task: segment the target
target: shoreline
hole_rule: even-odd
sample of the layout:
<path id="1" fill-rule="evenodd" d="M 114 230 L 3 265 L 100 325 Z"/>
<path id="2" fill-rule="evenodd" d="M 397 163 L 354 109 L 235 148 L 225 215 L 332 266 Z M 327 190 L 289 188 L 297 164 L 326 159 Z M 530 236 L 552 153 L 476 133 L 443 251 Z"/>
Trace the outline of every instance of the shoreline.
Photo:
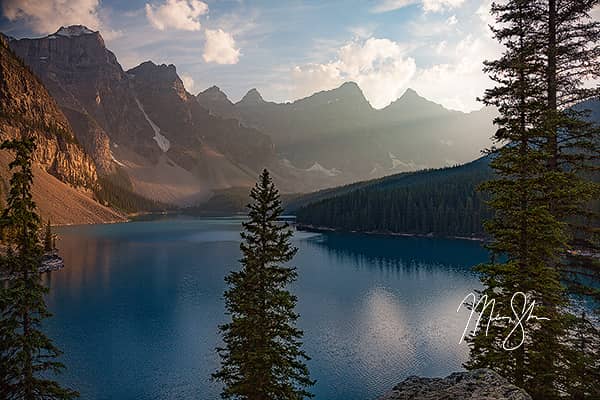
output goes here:
<path id="1" fill-rule="evenodd" d="M 477 236 L 468 237 L 462 236 L 438 235 L 430 233 L 429 234 L 409 233 L 382 231 L 374 231 L 348 230 L 323 226 L 317 226 L 306 224 L 296 223 L 295 225 L 297 230 L 310 232 L 327 233 L 337 233 L 360 234 L 377 236 L 398 237 L 408 237 L 431 238 L 437 238 L 459 240 L 464 240 L 480 242 L 485 242 L 485 238 Z"/>
<path id="2" fill-rule="evenodd" d="M 51 252 L 45 252 L 42 257 L 41 264 L 38 269 L 38 273 L 42 274 L 54 271 L 62 270 L 65 266 L 63 258 L 59 256 L 57 251 L 53 251 Z M 15 275 L 0 274 L 0 281 L 4 281 L 14 279 Z"/>

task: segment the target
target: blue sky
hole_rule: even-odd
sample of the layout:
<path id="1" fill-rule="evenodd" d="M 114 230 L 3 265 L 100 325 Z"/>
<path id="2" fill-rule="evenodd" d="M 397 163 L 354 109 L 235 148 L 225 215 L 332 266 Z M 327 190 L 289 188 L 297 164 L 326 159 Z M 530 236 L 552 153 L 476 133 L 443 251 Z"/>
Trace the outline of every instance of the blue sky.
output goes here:
<path id="1" fill-rule="evenodd" d="M 144 0 L 136 1 L 92 0 L 3 0 L 0 30 L 15 37 L 42 36 L 55 31 L 62 25 L 81 23 L 101 32 L 109 49 L 113 50 L 125 70 L 147 60 L 175 64 L 189 91 L 195 93 L 213 85 L 221 87 L 234 102 L 255 86 L 267 100 L 288 101 L 322 90 L 334 88 L 349 79 L 357 82 L 373 106 L 380 108 L 399 97 L 410 86 L 422 95 L 449 108 L 470 111 L 482 107 L 475 100 L 490 83 L 481 70 L 482 60 L 496 57 L 501 50 L 491 37 L 488 30 L 490 0 L 382 0 L 360 1 L 288 1 Z"/>

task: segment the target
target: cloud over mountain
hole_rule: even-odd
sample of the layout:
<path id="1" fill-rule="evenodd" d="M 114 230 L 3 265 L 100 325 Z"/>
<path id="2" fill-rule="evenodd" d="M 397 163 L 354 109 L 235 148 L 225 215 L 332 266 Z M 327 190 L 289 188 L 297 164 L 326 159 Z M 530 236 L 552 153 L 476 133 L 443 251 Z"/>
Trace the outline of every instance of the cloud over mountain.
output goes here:
<path id="1" fill-rule="evenodd" d="M 206 28 L 205 35 L 206 39 L 204 49 L 203 58 L 205 62 L 210 62 L 218 64 L 235 64 L 239 62 L 240 51 L 236 46 L 235 40 L 231 34 L 220 29 L 213 30 Z"/>
<path id="2" fill-rule="evenodd" d="M 173 29 L 191 31 L 195 31 L 200 30 L 201 24 L 198 18 L 208 12 L 208 5 L 202 1 L 196 0 L 166 0 L 166 2 L 160 5 L 145 4 L 145 9 L 147 18 L 154 28 L 160 30 Z"/>
<path id="3" fill-rule="evenodd" d="M 37 0 L 4 0 L 2 3 L 2 12 L 9 21 L 24 20 L 31 29 L 37 33 L 44 34 L 54 32 L 59 27 L 65 25 L 81 24 L 93 29 L 99 29 L 101 24 L 100 18 L 98 13 L 100 4 L 99 0 L 47 0 L 43 1 Z"/>
<path id="4" fill-rule="evenodd" d="M 370 38 L 366 40 L 355 40 L 344 45 L 338 50 L 336 59 L 327 63 L 319 64 L 309 64 L 293 68 L 292 73 L 294 84 L 294 97 L 301 97 L 317 90 L 336 87 L 344 81 L 353 81 L 359 84 L 370 103 L 376 108 L 384 107 L 397 98 L 403 93 L 416 71 L 416 65 L 414 59 L 407 56 L 405 48 L 398 43 L 388 39 Z"/>

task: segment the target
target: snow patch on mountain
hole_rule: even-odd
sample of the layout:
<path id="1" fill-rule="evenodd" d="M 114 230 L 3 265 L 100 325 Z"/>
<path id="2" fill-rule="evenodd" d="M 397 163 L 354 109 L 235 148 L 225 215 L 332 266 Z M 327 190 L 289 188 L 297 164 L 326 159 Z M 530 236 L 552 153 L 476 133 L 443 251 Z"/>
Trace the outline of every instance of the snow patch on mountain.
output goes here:
<path id="1" fill-rule="evenodd" d="M 111 149 L 110 154 L 111 158 L 113 162 L 114 162 L 118 165 L 124 167 L 126 167 L 126 165 L 121 162 L 117 160 L 112 151 Z"/>
<path id="2" fill-rule="evenodd" d="M 330 177 L 334 177 L 340 175 L 342 172 L 336 168 L 328 169 L 324 167 L 317 162 L 316 162 L 309 168 L 305 170 L 308 172 L 318 172 Z"/>
<path id="3" fill-rule="evenodd" d="M 164 136 L 160 133 L 160 129 L 149 117 L 146 113 L 141 103 L 136 96 L 134 98 L 138 106 L 138 107 L 153 130 L 154 134 L 153 140 L 154 139 L 159 147 L 163 152 L 167 152 L 170 147 L 170 141 Z"/>
<path id="4" fill-rule="evenodd" d="M 64 27 L 64 26 L 59 29 L 54 35 L 64 36 L 69 37 L 73 37 L 80 36 L 86 34 L 92 34 L 95 32 L 82 25 L 71 25 L 73 26 Z"/>
<path id="5" fill-rule="evenodd" d="M 411 160 L 406 162 L 398 158 L 392 153 L 388 151 L 388 156 L 392 163 L 392 169 L 396 170 L 405 171 L 414 171 L 423 169 L 427 169 L 429 167 L 426 165 L 418 164 Z"/>

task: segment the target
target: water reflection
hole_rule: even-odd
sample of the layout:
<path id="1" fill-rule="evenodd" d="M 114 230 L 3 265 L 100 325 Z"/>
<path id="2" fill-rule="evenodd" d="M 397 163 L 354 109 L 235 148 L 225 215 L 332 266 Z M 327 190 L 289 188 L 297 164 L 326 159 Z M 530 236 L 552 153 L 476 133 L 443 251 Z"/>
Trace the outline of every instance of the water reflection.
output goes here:
<path id="1" fill-rule="evenodd" d="M 208 379 L 218 364 L 214 349 L 219 343 L 217 326 L 225 321 L 222 293 L 225 288 L 223 278 L 232 269 L 238 268 L 240 221 L 181 219 L 99 226 L 62 228 L 60 249 L 68 267 L 47 277 L 52 290 L 48 303 L 57 316 L 48 323 L 49 332 L 66 351 L 64 360 L 68 367 L 64 381 L 78 388 L 86 399 L 127 399 L 218 398 L 219 387 Z M 312 358 L 309 364 L 312 377 L 319 381 L 314 390 L 317 400 L 362 400 L 375 397 L 409 374 L 437 376 L 459 369 L 466 356 L 466 347 L 457 345 L 467 317 L 455 312 L 460 299 L 480 285 L 470 266 L 486 260 L 486 252 L 475 242 L 431 239 L 298 232 L 294 240 L 300 251 L 294 260 L 300 277 L 292 289 L 299 297 L 300 326 L 305 332 L 305 348 Z"/>

